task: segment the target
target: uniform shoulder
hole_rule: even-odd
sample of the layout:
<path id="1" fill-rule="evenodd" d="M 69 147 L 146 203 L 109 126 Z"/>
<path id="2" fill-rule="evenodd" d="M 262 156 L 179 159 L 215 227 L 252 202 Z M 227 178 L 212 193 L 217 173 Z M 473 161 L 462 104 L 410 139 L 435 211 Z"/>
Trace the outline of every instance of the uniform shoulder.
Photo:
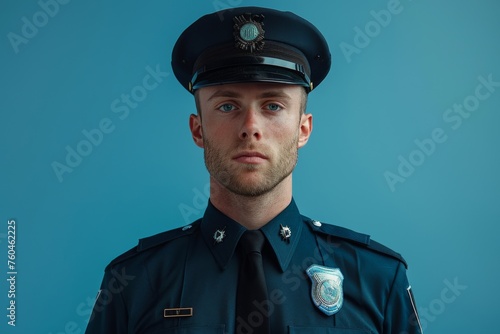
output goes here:
<path id="1" fill-rule="evenodd" d="M 351 243 L 355 244 L 364 249 L 391 257 L 403 263 L 406 268 L 407 264 L 403 257 L 397 252 L 371 239 L 369 235 L 360 233 L 343 227 L 325 223 L 303 216 L 305 223 L 311 228 L 313 232 L 341 239 Z"/>
<path id="2" fill-rule="evenodd" d="M 189 236 L 195 232 L 199 225 L 199 220 L 191 224 L 170 230 L 148 237 L 143 238 L 138 240 L 138 244 L 129 250 L 122 254 L 117 257 L 110 262 L 106 268 L 107 270 L 119 263 L 123 262 L 157 246 L 167 243 L 179 238 Z"/>

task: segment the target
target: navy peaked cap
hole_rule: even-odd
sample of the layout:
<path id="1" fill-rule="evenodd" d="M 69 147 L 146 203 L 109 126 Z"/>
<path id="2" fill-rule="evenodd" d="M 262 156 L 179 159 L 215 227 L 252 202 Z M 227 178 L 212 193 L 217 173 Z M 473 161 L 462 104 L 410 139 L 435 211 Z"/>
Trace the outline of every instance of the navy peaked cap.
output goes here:
<path id="1" fill-rule="evenodd" d="M 172 51 L 172 67 L 177 80 L 191 93 L 202 87 L 223 84 L 247 82 L 264 82 L 303 85 L 308 92 L 319 85 L 330 71 L 331 57 L 326 40 L 316 27 L 306 20 L 290 12 L 258 7 L 240 7 L 217 12 L 203 16 L 188 27 L 179 37 Z"/>

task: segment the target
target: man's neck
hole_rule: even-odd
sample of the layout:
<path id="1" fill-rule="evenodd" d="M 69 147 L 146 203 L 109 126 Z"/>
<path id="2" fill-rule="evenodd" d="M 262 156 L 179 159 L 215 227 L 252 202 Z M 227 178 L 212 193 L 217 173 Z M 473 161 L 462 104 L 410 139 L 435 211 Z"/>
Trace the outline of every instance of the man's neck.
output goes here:
<path id="1" fill-rule="evenodd" d="M 292 176 L 290 175 L 273 189 L 267 193 L 262 195 L 253 197 L 237 195 L 231 192 L 219 184 L 211 178 L 210 183 L 210 201 L 217 209 L 249 230 L 259 229 L 266 224 L 284 210 L 290 203 L 292 199 Z"/>

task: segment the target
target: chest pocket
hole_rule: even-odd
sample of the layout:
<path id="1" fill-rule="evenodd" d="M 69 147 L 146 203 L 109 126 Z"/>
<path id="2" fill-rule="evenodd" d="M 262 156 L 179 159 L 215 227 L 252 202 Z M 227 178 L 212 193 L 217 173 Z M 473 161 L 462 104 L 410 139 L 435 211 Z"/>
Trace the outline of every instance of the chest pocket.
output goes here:
<path id="1" fill-rule="evenodd" d="M 151 334 L 225 334 L 225 325 L 213 325 L 211 326 L 184 326 L 176 327 L 165 329 L 159 329 L 149 332 Z"/>
<path id="2" fill-rule="evenodd" d="M 352 329 L 324 327 L 289 327 L 289 334 L 373 334 L 373 332 L 365 330 L 359 329 Z"/>

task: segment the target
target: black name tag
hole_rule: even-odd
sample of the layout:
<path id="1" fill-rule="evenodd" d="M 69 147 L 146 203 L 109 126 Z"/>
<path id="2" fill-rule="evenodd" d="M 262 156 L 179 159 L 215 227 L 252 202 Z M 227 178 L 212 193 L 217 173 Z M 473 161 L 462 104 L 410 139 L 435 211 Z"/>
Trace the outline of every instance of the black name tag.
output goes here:
<path id="1" fill-rule="evenodd" d="M 193 316 L 193 308 L 167 308 L 169 309 L 164 309 L 164 316 L 165 318 L 178 317 L 188 317 Z"/>

